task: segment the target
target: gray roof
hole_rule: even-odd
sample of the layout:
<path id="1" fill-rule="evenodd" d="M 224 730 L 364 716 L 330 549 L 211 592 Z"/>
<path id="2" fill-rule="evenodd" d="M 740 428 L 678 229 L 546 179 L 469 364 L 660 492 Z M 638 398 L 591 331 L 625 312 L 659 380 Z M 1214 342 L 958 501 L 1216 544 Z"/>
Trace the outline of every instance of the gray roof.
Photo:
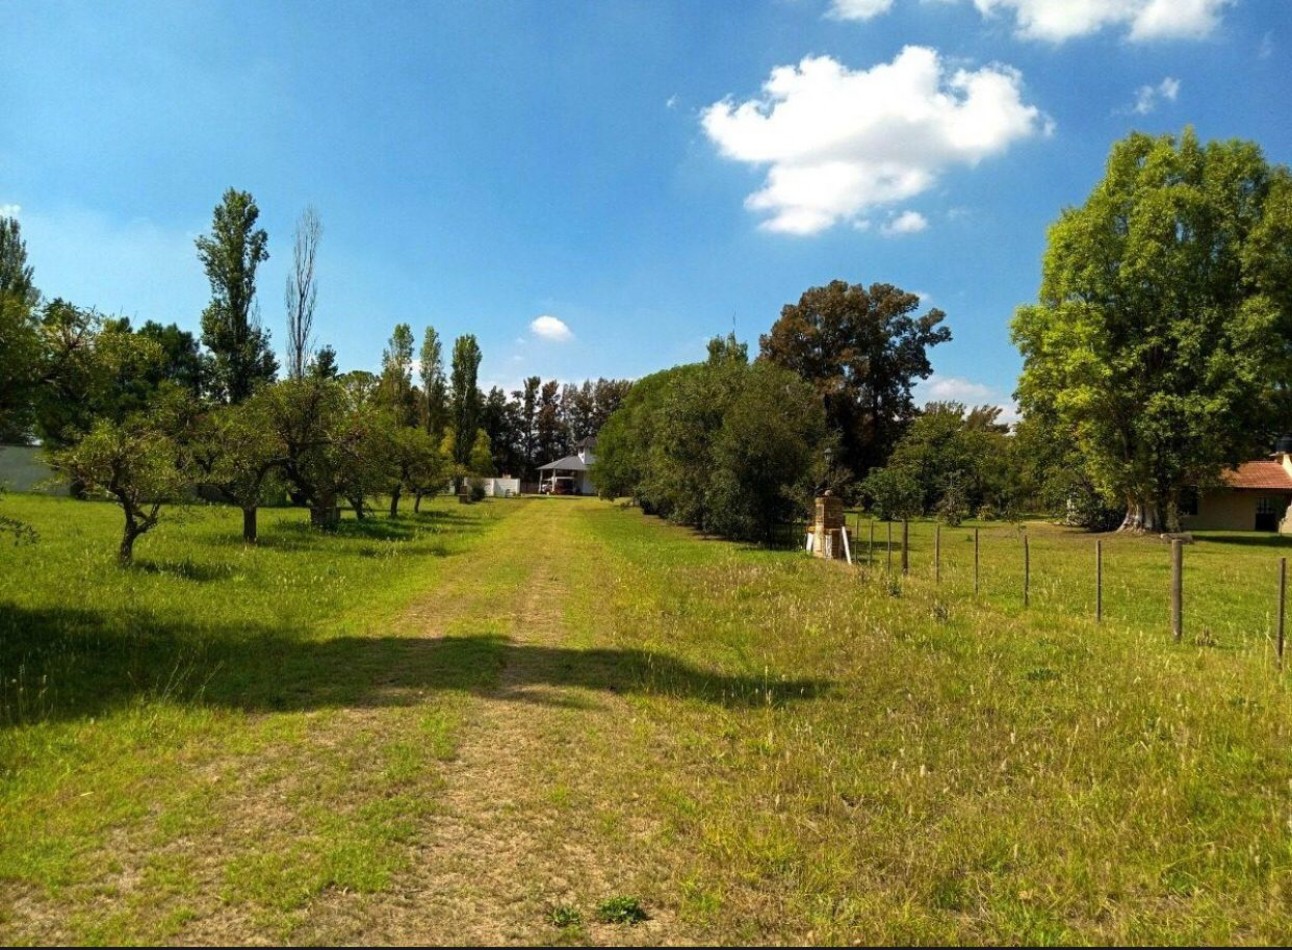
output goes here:
<path id="1" fill-rule="evenodd" d="M 550 470 L 581 471 L 588 471 L 588 465 L 577 455 L 570 455 L 552 462 L 539 466 L 539 470 L 545 471 Z"/>

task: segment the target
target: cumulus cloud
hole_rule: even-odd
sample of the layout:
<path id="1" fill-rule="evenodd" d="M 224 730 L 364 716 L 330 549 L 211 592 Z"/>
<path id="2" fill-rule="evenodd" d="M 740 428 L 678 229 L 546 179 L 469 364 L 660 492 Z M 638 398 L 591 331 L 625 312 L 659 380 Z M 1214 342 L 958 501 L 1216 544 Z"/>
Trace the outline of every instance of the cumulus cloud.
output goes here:
<path id="1" fill-rule="evenodd" d="M 17 204 L 0 204 L 0 217 L 18 218 L 21 211 L 21 206 Z"/>
<path id="2" fill-rule="evenodd" d="M 927 399 L 934 401 L 954 401 L 969 404 L 978 404 L 992 400 L 996 394 L 991 387 L 961 377 L 941 376 L 934 374 L 919 387 L 927 393 Z"/>
<path id="3" fill-rule="evenodd" d="M 997 406 L 1002 411 L 998 421 L 1010 425 L 1020 419 L 1020 414 L 1016 405 L 993 387 L 961 377 L 934 375 L 916 385 L 915 398 L 920 402 L 957 402 L 969 407 L 984 405 Z"/>
<path id="4" fill-rule="evenodd" d="M 1154 111 L 1160 100 L 1173 102 L 1177 99 L 1180 87 L 1180 81 L 1171 77 L 1166 77 L 1157 85 L 1143 85 L 1136 90 L 1135 102 L 1129 111 L 1139 115 L 1146 115 Z"/>
<path id="5" fill-rule="evenodd" d="M 1022 38 L 1057 43 L 1094 33 L 1109 27 L 1124 28 L 1132 41 L 1148 41 L 1172 39 L 1199 39 L 1210 35 L 1219 22 L 1221 11 L 1233 0 L 973 0 L 975 6 L 985 17 L 1005 12 L 1014 18 L 1016 34 Z"/>
<path id="6" fill-rule="evenodd" d="M 916 233 L 922 231 L 928 227 L 928 221 L 921 213 L 911 210 L 907 210 L 890 218 L 881 229 L 882 233 L 887 236 L 896 236 Z"/>
<path id="7" fill-rule="evenodd" d="M 888 12 L 892 8 L 893 0 L 833 0 L 827 16 L 835 19 L 851 21 L 865 21 Z"/>
<path id="8" fill-rule="evenodd" d="M 702 128 L 726 158 L 768 168 L 764 186 L 745 200 L 748 209 L 768 215 L 760 227 L 772 231 L 803 235 L 817 233 L 843 220 L 855 223 L 873 208 L 907 200 L 929 189 L 945 169 L 954 165 L 976 165 L 981 159 L 1002 153 L 1017 141 L 1050 130 L 1052 124 L 1037 108 L 1023 103 L 1021 74 L 1006 65 L 948 72 L 935 49 L 908 45 L 892 62 L 852 71 L 829 56 L 807 57 L 796 66 L 777 66 L 763 86 L 763 97 L 739 103 L 727 99 L 710 105 L 702 114 Z"/>
<path id="9" fill-rule="evenodd" d="M 540 315 L 531 322 L 530 329 L 533 334 L 545 339 L 558 342 L 564 342 L 573 339 L 573 334 L 567 325 L 557 317 L 549 315 Z"/>

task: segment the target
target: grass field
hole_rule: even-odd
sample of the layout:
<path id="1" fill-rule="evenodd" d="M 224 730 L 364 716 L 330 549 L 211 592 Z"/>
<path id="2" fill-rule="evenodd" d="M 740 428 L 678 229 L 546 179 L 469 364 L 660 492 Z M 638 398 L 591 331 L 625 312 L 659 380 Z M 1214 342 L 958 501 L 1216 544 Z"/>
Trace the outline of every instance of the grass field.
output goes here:
<path id="1" fill-rule="evenodd" d="M 1208 534 L 1185 550 L 1185 637 L 1174 643 L 1168 624 L 1169 548 L 1154 539 L 1104 538 L 1104 622 L 1094 623 L 1094 538 L 1028 522 L 1032 586 L 1023 608 L 1021 529 L 1006 523 L 980 526 L 980 593 L 973 589 L 973 526 L 941 529 L 941 577 L 934 580 L 932 524 L 912 524 L 910 574 L 888 573 L 880 523 L 874 564 L 859 568 L 704 539 L 608 502 L 559 498 L 434 505 L 420 516 L 345 523 L 335 539 L 310 533 L 299 510 L 262 512 L 262 544 L 244 548 L 237 513 L 201 508 L 141 539 L 134 570 L 114 566 L 119 513 L 113 506 L 9 495 L 0 505 L 38 528 L 39 543 L 0 550 L 0 938 L 9 943 L 980 943 L 1285 944 L 1292 940 L 1292 710 L 1273 646 L 1278 540 Z M 861 522 L 856 552 L 866 560 L 868 524 Z"/>

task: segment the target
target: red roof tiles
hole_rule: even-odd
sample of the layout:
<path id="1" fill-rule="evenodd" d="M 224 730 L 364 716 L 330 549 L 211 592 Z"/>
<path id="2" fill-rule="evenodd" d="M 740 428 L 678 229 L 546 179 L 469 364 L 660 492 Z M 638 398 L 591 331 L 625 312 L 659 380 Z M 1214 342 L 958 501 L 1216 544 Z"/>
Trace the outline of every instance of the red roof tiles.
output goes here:
<path id="1" fill-rule="evenodd" d="M 1279 461 L 1253 461 L 1240 464 L 1237 469 L 1224 472 L 1222 478 L 1227 487 L 1234 489 L 1246 489 L 1292 491 L 1292 478 Z"/>

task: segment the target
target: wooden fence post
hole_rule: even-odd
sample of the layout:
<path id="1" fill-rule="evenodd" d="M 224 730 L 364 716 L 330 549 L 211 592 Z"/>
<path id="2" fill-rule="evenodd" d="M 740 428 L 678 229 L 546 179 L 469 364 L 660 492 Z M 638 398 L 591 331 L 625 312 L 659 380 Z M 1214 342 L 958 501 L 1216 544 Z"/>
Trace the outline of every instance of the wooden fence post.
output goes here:
<path id="1" fill-rule="evenodd" d="M 890 517 L 887 523 L 886 565 L 887 572 L 891 573 L 892 569 L 892 521 Z"/>
<path id="2" fill-rule="evenodd" d="M 940 522 L 935 525 L 935 583 L 940 583 Z"/>
<path id="3" fill-rule="evenodd" d="M 1277 620 L 1277 655 L 1279 670 L 1283 668 L 1285 637 L 1286 572 L 1287 558 L 1282 556 L 1279 560 L 1279 586 Z"/>
<path id="4" fill-rule="evenodd" d="M 904 517 L 902 525 L 902 555 L 901 559 L 903 576 L 909 573 L 908 541 L 909 541 L 908 522 Z"/>
<path id="5" fill-rule="evenodd" d="M 1183 632 L 1182 611 L 1182 563 L 1183 545 L 1181 540 L 1173 538 L 1172 543 L 1171 607 L 1172 634 L 1176 642 L 1181 641 Z"/>
<path id="6" fill-rule="evenodd" d="M 1102 622 L 1102 540 L 1096 540 L 1096 606 L 1095 610 L 1097 623 Z"/>

